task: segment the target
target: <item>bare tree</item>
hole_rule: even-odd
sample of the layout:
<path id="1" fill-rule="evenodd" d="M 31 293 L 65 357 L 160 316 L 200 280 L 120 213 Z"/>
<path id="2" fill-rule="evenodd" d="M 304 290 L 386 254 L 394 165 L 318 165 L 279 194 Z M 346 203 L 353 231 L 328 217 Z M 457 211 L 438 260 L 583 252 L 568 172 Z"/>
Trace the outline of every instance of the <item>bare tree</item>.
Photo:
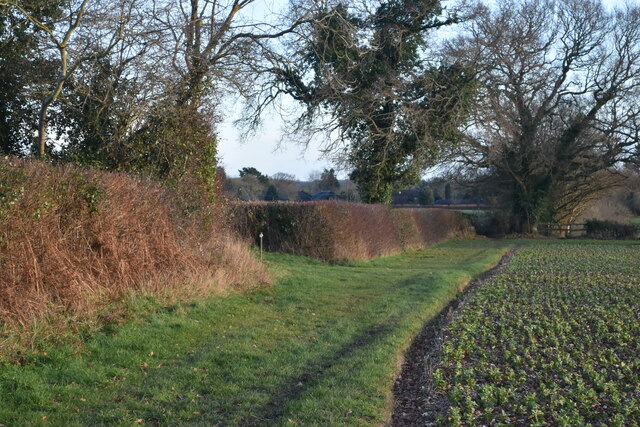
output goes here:
<path id="1" fill-rule="evenodd" d="M 175 95 L 175 102 L 182 105 L 197 102 L 203 97 L 231 88 L 244 95 L 249 94 L 249 89 L 257 77 L 261 55 L 265 55 L 273 49 L 269 42 L 292 32 L 307 19 L 305 14 L 287 24 L 275 21 L 270 23 L 264 16 L 259 19 L 253 18 L 250 9 L 262 3 L 254 0 L 152 0 L 150 12 L 151 24 L 157 29 L 156 44 L 169 60 L 167 70 L 171 70 Z"/>
<path id="2" fill-rule="evenodd" d="M 170 181 L 178 182 L 190 177 L 195 178 L 213 194 L 217 156 L 217 143 L 216 126 L 224 112 L 219 107 L 226 95 L 248 95 L 256 79 L 257 65 L 262 59 L 262 53 L 273 49 L 272 42 L 298 27 L 300 20 L 281 26 L 276 22 L 269 22 L 264 17 L 254 18 L 250 10 L 259 1 L 253 0 L 152 0 L 145 3 L 146 25 L 148 32 L 145 39 L 148 49 L 147 57 L 152 59 L 150 78 L 161 91 L 162 97 L 152 105 L 143 121 L 138 123 L 127 146 L 135 147 L 135 151 L 148 150 L 148 154 L 136 156 L 133 163 L 145 163 L 136 168 L 151 169 L 152 173 Z"/>
<path id="3" fill-rule="evenodd" d="M 276 187 L 278 195 L 283 198 L 289 200 L 294 200 L 297 198 L 298 186 L 295 176 L 291 174 L 279 172 L 270 177 L 270 182 Z"/>
<path id="4" fill-rule="evenodd" d="M 617 184 L 620 164 L 637 161 L 640 77 L 640 10 L 634 5 L 609 13 L 598 0 L 511 0 L 500 2 L 494 9 L 481 5 L 477 11 L 477 19 L 467 26 L 465 34 L 448 43 L 445 53 L 473 69 L 479 88 L 462 147 L 453 154 L 464 170 L 470 170 L 498 185 L 519 222 L 518 229 L 530 233 L 538 220 L 572 221 L 598 193 Z"/>
<path id="5" fill-rule="evenodd" d="M 263 2 L 252 0 L 152 0 L 139 2 L 134 10 L 135 24 L 131 26 L 137 37 L 121 41 L 106 57 L 82 65 L 68 86 L 65 101 L 72 101 L 74 116 L 58 128 L 69 130 L 65 138 L 69 143 L 64 154 L 68 157 L 110 169 L 142 172 L 183 187 L 189 193 L 194 188 L 205 188 L 209 198 L 215 198 L 215 177 L 217 158 L 217 143 L 216 126 L 224 112 L 219 108 L 224 96 L 247 95 L 256 78 L 257 63 L 262 61 L 262 53 L 271 50 L 273 42 L 299 25 L 297 21 L 281 25 L 261 16 L 254 19 L 250 8 Z"/>

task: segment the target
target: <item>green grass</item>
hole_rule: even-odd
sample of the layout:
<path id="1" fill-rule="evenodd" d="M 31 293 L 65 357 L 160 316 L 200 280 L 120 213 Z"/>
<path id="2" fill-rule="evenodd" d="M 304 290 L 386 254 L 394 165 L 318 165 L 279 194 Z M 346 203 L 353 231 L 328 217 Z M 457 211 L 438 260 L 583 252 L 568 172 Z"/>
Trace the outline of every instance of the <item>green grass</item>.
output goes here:
<path id="1" fill-rule="evenodd" d="M 154 309 L 155 313 L 88 339 L 81 352 L 71 347 L 57 347 L 24 356 L 24 366 L 8 365 L 0 368 L 0 425 L 64 425 L 158 423 L 163 425 L 200 424 L 246 425 L 251 424 L 285 425 L 295 423 L 330 425 L 345 423 L 360 425 L 380 424 L 390 419 L 392 382 L 399 369 L 399 359 L 426 320 L 435 316 L 469 279 L 496 264 L 508 244 L 481 240 L 451 242 L 429 249 L 348 265 L 328 265 L 303 257 L 268 254 L 265 259 L 280 278 L 273 287 L 245 295 L 238 294 L 212 298 L 198 303 L 159 309 L 153 300 L 141 299 L 138 303 Z"/>
<path id="2" fill-rule="evenodd" d="M 631 224 L 640 225 L 640 217 L 635 217 L 637 218 L 632 218 L 630 221 Z"/>
<path id="3" fill-rule="evenodd" d="M 640 247 L 637 243 L 578 241 L 532 241 L 514 257 L 504 271 L 480 289 L 450 326 L 442 350 L 443 364 L 435 371 L 434 380 L 448 408 L 443 418 L 451 425 L 542 424 L 561 425 L 637 425 L 640 415 L 640 319 L 637 314 L 640 303 Z"/>

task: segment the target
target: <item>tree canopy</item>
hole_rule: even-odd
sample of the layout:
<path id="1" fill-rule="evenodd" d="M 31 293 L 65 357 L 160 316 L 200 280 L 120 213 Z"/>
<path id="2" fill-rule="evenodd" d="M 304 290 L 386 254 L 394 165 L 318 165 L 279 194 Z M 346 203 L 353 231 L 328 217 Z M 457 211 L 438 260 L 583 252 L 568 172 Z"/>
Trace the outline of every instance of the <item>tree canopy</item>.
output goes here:
<path id="1" fill-rule="evenodd" d="M 439 0 L 291 1 L 291 13 L 275 22 L 247 13 L 256 0 L 72 0 L 44 1 L 0 0 L 0 147 L 4 153 L 27 156 L 34 153 L 109 170 L 147 174 L 190 191 L 197 187 L 210 199 L 215 191 L 218 136 L 222 100 L 229 95 L 243 95 L 253 112 L 245 117 L 252 123 L 282 95 L 289 95 L 300 108 L 290 116 L 291 131 L 305 142 L 321 133 L 325 138 L 324 151 L 349 172 L 364 202 L 391 202 L 391 188 L 416 184 L 427 167 L 447 159 L 458 163 L 457 175 L 495 188 L 523 231 L 531 231 L 539 220 L 567 221 L 577 216 L 589 200 L 620 181 L 624 164 L 637 163 L 640 108 L 640 11 L 632 4 L 609 13 L 598 0 L 504 0 L 491 7 L 480 5 L 467 16 L 444 7 Z M 440 29 L 463 22 L 462 32 L 439 50 Z M 246 170 L 245 194 L 267 184 L 268 177 Z M 298 191 L 292 179 L 273 181 L 280 196 Z M 323 187 L 337 189 L 339 185 L 332 168 L 323 172 Z"/>
<path id="2" fill-rule="evenodd" d="M 473 171 L 480 184 L 497 186 L 504 203 L 517 219 L 516 230 L 531 232 L 538 220 L 571 222 L 602 190 L 618 184 L 621 171 L 620 164 L 638 161 L 640 97 L 640 8 L 630 5 L 609 13 L 598 0 L 511 0 L 500 2 L 493 8 L 482 5 L 477 9 L 477 18 L 468 24 L 465 33 L 449 43 L 445 53 L 471 69 L 479 87 L 460 150 L 454 151 L 454 157 L 462 166 L 459 171 Z"/>
<path id="3" fill-rule="evenodd" d="M 459 141 L 457 126 L 465 116 L 467 102 L 473 91 L 472 76 L 457 63 L 444 63 L 428 57 L 429 32 L 456 22 L 458 18 L 444 9 L 438 0 L 407 1 L 394 0 L 351 3 L 336 1 L 314 3 L 310 13 L 314 17 L 290 44 L 290 50 L 277 60 L 272 72 L 275 76 L 274 85 L 305 106 L 307 110 L 294 121 L 297 129 L 312 132 L 323 131 L 333 137 L 324 149 L 339 155 L 351 171 L 350 177 L 357 183 L 362 199 L 367 202 L 390 202 L 392 186 L 418 182 L 421 173 L 438 159 L 444 148 Z"/>

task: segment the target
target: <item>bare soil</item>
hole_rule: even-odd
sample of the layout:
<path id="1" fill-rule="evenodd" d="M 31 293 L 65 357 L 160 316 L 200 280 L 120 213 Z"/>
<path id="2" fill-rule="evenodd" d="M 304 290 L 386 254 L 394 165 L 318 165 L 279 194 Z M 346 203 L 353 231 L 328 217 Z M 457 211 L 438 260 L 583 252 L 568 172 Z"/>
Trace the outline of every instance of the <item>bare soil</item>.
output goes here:
<path id="1" fill-rule="evenodd" d="M 421 332 L 414 340 L 406 354 L 402 370 L 394 386 L 394 408 L 391 426 L 427 426 L 436 425 L 437 416 L 444 413 L 446 406 L 446 401 L 436 394 L 432 386 L 432 374 L 440 359 L 440 351 L 443 339 L 443 331 L 450 323 L 457 313 L 474 294 L 477 289 L 503 270 L 512 256 L 518 251 L 514 248 L 508 251 L 502 258 L 498 265 L 477 278 L 456 298 L 443 309 L 438 316 L 426 323 Z"/>

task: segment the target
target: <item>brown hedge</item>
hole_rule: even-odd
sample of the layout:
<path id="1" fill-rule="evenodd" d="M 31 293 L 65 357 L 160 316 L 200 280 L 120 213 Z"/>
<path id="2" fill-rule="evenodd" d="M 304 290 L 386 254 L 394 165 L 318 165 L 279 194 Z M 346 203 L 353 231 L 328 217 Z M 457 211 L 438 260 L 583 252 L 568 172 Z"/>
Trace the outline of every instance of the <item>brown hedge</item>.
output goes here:
<path id="1" fill-rule="evenodd" d="M 329 201 L 325 202 L 288 203 L 276 202 L 243 202 L 232 205 L 234 226 L 240 235 L 254 244 L 259 245 L 259 234 L 263 233 L 264 250 L 304 255 L 327 261 L 354 260 L 364 260 L 399 252 L 406 249 L 415 249 L 429 246 L 451 237 L 466 234 L 469 228 L 467 219 L 458 212 L 434 209 L 392 209 L 386 206 Z"/>
<path id="2" fill-rule="evenodd" d="M 173 194 L 156 182 L 123 174 L 110 174 L 68 166 L 58 167 L 46 163 L 5 158 L 0 161 L 0 324 L 6 331 L 10 324 L 23 324 L 53 312 L 91 312 L 134 290 L 155 293 L 201 293 L 241 284 L 267 282 L 268 276 L 263 266 L 251 256 L 247 248 L 215 219 L 206 226 L 195 226 Z"/>

